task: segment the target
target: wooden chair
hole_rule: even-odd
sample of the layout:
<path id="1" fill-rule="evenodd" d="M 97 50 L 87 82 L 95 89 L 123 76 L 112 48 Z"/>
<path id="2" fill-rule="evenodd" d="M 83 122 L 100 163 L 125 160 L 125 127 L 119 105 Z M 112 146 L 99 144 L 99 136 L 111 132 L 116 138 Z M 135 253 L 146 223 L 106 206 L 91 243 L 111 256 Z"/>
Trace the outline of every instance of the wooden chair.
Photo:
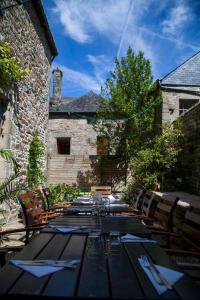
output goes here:
<path id="1" fill-rule="evenodd" d="M 180 234 L 169 232 L 163 232 L 159 231 L 153 233 L 161 235 L 167 236 L 169 240 L 168 247 L 165 247 L 165 251 L 172 256 L 176 263 L 188 274 L 199 281 L 200 281 L 200 201 L 196 200 L 192 201 L 188 210 L 185 215 L 185 220 L 182 228 L 182 232 Z"/>
<path id="2" fill-rule="evenodd" d="M 178 197 L 171 195 L 163 195 L 160 199 L 156 206 L 155 210 L 153 213 L 154 222 L 153 229 L 163 230 L 167 230 L 168 231 L 173 232 L 173 217 L 174 211 L 176 207 L 179 200 L 179 197 Z"/>
<path id="3" fill-rule="evenodd" d="M 147 190 L 144 195 L 144 196 L 141 201 L 141 209 L 135 209 L 131 212 L 123 212 L 122 210 L 121 214 L 124 214 L 132 216 L 138 216 L 138 218 L 147 219 L 151 220 L 149 219 L 152 218 L 155 212 L 156 203 L 154 201 L 155 195 L 152 190 Z M 153 222 L 153 219 L 152 220 Z"/>
<path id="4" fill-rule="evenodd" d="M 142 210 L 141 208 L 142 213 L 145 216 L 149 218 L 153 218 L 155 212 L 156 204 L 154 201 L 155 195 L 152 190 L 147 190 L 144 196 L 142 204 Z"/>
<path id="5" fill-rule="evenodd" d="M 107 196 L 111 195 L 111 186 L 92 186 L 91 189 L 91 194 L 95 194 L 97 192 L 101 194 L 103 196 Z"/>
<path id="6" fill-rule="evenodd" d="M 164 195 L 161 197 L 157 198 L 156 194 L 152 191 L 151 190 L 147 190 L 144 196 L 141 211 L 134 213 L 126 213 L 129 215 L 136 216 L 143 221 L 143 222 L 148 228 L 152 230 L 157 231 L 172 232 L 173 230 L 173 214 L 179 199 L 178 197 L 170 195 Z M 167 243 L 168 245 L 168 241 L 167 239 Z"/>
<path id="7" fill-rule="evenodd" d="M 49 188 L 42 188 L 41 191 L 44 195 L 45 199 L 45 201 L 48 211 L 61 211 L 61 210 L 66 208 L 70 206 L 70 203 L 66 202 L 67 203 L 59 203 L 53 205 L 53 207 L 50 203 L 50 192 Z"/>
<path id="8" fill-rule="evenodd" d="M 58 216 L 58 214 L 53 211 L 45 211 L 44 208 L 43 200 L 43 196 L 40 191 L 41 190 L 37 190 L 22 194 L 18 196 L 19 201 L 22 207 L 23 214 L 24 220 L 26 227 L 31 226 L 47 224 L 48 220 Z"/>
<path id="9" fill-rule="evenodd" d="M 145 191 L 142 189 L 137 188 L 134 195 L 134 206 L 133 204 L 134 209 L 140 211 L 141 209 L 142 197 Z"/>
<path id="10" fill-rule="evenodd" d="M 6 257 L 8 253 L 13 252 L 18 252 L 22 250 L 24 246 L 28 244 L 33 236 L 34 233 L 39 231 L 44 227 L 40 226 L 30 226 L 22 228 L 5 230 L 0 231 L 0 245 L 3 238 L 9 236 L 13 234 L 25 232 L 25 238 L 24 245 L 16 246 L 3 246 L 5 247 L 0 246 L 0 266 L 3 266 L 6 262 Z"/>
<path id="11" fill-rule="evenodd" d="M 21 205 L 23 213 L 23 219 L 25 224 L 25 228 L 12 229 L 0 231 L 0 240 L 10 235 L 23 232 L 25 233 L 25 239 L 24 244 L 26 245 L 31 239 L 35 233 L 40 231 L 47 223 L 49 219 L 54 217 L 58 215 L 57 213 L 44 211 L 43 195 L 42 195 L 40 190 L 36 190 L 28 193 L 22 194 L 18 196 L 19 201 Z M 23 249 L 23 245 L 21 246 L 12 246 L 0 247 L 0 261 L 1 265 L 5 264 L 6 260 L 6 255 L 10 252 L 17 252 Z"/>

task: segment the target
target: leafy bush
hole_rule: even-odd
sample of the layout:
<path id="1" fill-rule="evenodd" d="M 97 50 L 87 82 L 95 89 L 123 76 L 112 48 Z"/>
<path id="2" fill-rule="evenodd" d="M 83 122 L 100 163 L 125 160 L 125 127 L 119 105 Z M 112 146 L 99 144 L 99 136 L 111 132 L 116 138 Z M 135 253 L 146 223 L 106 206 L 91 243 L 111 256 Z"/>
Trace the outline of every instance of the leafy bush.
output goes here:
<path id="1" fill-rule="evenodd" d="M 1 86 L 5 86 L 10 84 L 15 81 L 21 79 L 28 74 L 29 74 L 30 70 L 28 68 L 22 69 L 20 65 L 17 61 L 15 57 L 13 56 L 12 49 L 9 43 L 5 43 L 0 42 L 0 84 Z"/>
<path id="2" fill-rule="evenodd" d="M 49 187 L 50 194 L 49 197 L 50 204 L 52 205 L 56 203 L 61 202 L 72 200 L 78 196 L 80 192 L 77 188 L 69 185 L 65 183 L 61 183 L 59 184 L 50 184 Z"/>
<path id="3" fill-rule="evenodd" d="M 180 128 L 180 125 L 176 125 L 176 128 L 174 128 L 173 124 L 166 123 L 164 126 L 162 135 L 156 136 L 150 142 L 148 147 L 139 151 L 135 157 L 131 162 L 130 166 L 134 180 L 135 184 L 138 186 L 142 186 L 147 189 L 151 188 L 155 185 L 163 183 L 175 168 L 178 158 L 179 153 L 181 150 L 179 143 L 179 139 L 182 135 Z"/>
<path id="4" fill-rule="evenodd" d="M 124 189 L 123 190 L 121 196 L 122 196 L 122 200 L 126 202 L 128 204 L 133 205 L 134 203 L 134 196 L 136 189 L 137 188 L 138 188 L 137 184 L 134 179 L 133 177 L 128 183 Z"/>

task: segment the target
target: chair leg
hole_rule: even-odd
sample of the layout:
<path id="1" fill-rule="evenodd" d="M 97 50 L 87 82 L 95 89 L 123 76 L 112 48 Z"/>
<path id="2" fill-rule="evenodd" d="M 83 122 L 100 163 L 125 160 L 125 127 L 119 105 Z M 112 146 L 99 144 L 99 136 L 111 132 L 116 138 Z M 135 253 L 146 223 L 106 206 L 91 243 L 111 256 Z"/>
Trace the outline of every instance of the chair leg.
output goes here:
<path id="1" fill-rule="evenodd" d="M 5 249 L 4 251 L 3 248 L 0 252 L 0 264 L 2 268 L 6 263 L 6 258 L 7 250 Z"/>
<path id="2" fill-rule="evenodd" d="M 29 230 L 26 231 L 25 245 L 27 245 L 29 241 Z"/>

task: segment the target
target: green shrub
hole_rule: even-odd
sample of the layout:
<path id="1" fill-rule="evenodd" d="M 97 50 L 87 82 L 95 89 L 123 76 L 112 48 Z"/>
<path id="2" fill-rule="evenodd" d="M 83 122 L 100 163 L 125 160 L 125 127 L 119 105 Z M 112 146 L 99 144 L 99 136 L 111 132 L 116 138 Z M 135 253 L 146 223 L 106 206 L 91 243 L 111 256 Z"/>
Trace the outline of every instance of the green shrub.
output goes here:
<path id="1" fill-rule="evenodd" d="M 172 124 L 166 123 L 164 126 L 162 135 L 155 136 L 150 142 L 148 147 L 139 151 L 136 156 L 132 160 L 130 166 L 134 180 L 136 186 L 141 186 L 147 189 L 151 188 L 155 185 L 162 185 L 171 175 L 172 171 L 174 171 L 178 160 L 178 156 L 181 149 L 179 143 L 179 139 L 182 135 L 180 128 L 177 124 L 175 129 Z"/>
<path id="2" fill-rule="evenodd" d="M 67 201 L 72 201 L 79 195 L 80 191 L 75 187 L 69 185 L 65 183 L 62 183 L 58 184 L 50 184 L 49 187 L 50 194 L 49 199 L 50 205 L 57 204 L 55 203 Z"/>

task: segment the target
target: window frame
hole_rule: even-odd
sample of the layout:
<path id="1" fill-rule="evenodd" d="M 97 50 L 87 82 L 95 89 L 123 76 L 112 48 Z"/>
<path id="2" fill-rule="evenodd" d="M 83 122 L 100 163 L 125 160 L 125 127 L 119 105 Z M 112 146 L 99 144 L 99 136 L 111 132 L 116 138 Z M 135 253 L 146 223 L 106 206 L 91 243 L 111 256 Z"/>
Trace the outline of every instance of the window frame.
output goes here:
<path id="1" fill-rule="evenodd" d="M 190 98 L 179 98 L 179 116 L 180 116 L 186 112 L 199 102 L 200 102 L 200 99 Z M 189 105 L 189 102 L 192 102 L 190 107 L 186 108 L 184 108 L 184 102 L 183 104 L 184 100 L 186 102 L 187 101 Z M 181 103 L 183 107 L 182 109 L 181 107 Z M 186 103 L 185 104 L 185 106 L 187 106 Z"/>
<path id="2" fill-rule="evenodd" d="M 57 153 L 59 155 L 71 155 L 71 137 L 56 137 Z M 65 150 L 65 146 L 66 148 L 67 146 L 66 151 L 62 151 Z"/>

